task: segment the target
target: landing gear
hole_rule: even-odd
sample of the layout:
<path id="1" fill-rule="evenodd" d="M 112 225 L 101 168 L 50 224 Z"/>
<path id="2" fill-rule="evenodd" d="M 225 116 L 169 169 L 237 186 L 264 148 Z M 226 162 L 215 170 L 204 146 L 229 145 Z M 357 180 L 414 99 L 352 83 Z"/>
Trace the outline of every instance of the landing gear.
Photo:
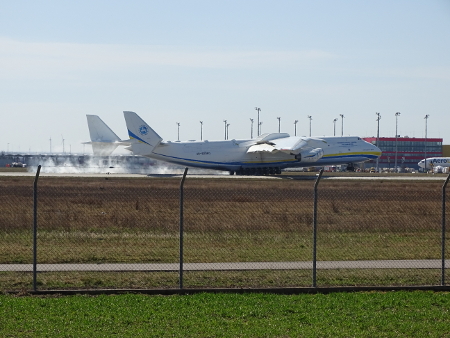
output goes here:
<path id="1" fill-rule="evenodd" d="M 355 167 L 354 167 L 353 163 L 349 163 L 347 166 L 347 171 L 353 172 L 355 171 Z"/>

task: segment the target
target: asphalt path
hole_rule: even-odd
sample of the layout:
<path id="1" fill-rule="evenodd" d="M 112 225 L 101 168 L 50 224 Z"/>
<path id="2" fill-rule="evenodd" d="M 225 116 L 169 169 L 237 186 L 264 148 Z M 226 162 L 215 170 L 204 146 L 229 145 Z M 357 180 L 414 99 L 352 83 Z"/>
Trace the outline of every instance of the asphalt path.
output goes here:
<path id="1" fill-rule="evenodd" d="M 168 272 L 180 270 L 180 263 L 100 263 L 98 264 L 37 264 L 37 271 L 42 272 L 83 271 L 116 272 L 119 271 L 152 272 L 163 271 Z M 368 260 L 346 261 L 317 261 L 317 269 L 323 270 L 338 269 L 440 269 L 442 266 L 442 260 L 438 259 L 430 260 Z M 206 263 L 183 263 L 183 271 L 227 271 L 260 270 L 310 270 L 314 267 L 312 261 L 300 261 L 296 262 L 228 262 Z M 33 272 L 33 264 L 0 264 L 0 272 Z M 445 262 L 445 266 L 449 266 L 450 260 Z"/>

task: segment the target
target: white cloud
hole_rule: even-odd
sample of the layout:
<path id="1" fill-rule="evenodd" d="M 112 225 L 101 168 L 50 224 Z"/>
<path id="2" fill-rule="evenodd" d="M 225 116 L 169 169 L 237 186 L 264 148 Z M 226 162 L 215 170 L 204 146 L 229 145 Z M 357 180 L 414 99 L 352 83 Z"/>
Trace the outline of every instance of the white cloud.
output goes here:
<path id="1" fill-rule="evenodd" d="M 1 78 L 15 77 L 34 78 L 38 77 L 51 78 L 56 77 L 61 73 L 96 70 L 117 70 L 142 67 L 165 66 L 226 69 L 267 67 L 274 68 L 292 67 L 297 68 L 320 61 L 332 59 L 336 56 L 321 50 L 291 51 L 227 50 L 165 46 L 123 45 L 109 44 L 38 43 L 32 42 L 22 42 L 9 39 L 0 39 L 0 50 L 5 51 L 0 54 Z"/>

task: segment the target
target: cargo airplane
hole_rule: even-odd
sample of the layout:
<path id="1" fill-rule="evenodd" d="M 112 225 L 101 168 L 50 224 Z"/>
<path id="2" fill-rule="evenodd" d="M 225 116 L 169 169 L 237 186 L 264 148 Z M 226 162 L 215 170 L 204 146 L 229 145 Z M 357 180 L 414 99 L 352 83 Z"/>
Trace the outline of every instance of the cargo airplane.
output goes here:
<path id="1" fill-rule="evenodd" d="M 429 169 L 433 169 L 433 168 L 438 166 L 443 167 L 450 167 L 450 157 L 435 157 L 431 158 L 428 158 L 424 159 L 417 163 L 420 168 Z"/>
<path id="2" fill-rule="evenodd" d="M 108 156 L 119 146 L 123 145 L 135 155 L 143 156 L 184 166 L 227 171 L 232 175 L 265 175 L 280 174 L 283 168 L 339 165 L 346 164 L 348 170 L 354 170 L 354 164 L 377 159 L 381 154 L 381 149 L 355 136 L 343 137 L 293 137 L 286 133 L 276 133 L 264 134 L 252 139 L 215 141 L 165 141 L 143 120 L 136 113 L 129 111 L 123 111 L 130 140 L 121 140 L 97 115 L 87 115 L 91 141 L 84 144 L 92 144 L 94 155 Z"/>

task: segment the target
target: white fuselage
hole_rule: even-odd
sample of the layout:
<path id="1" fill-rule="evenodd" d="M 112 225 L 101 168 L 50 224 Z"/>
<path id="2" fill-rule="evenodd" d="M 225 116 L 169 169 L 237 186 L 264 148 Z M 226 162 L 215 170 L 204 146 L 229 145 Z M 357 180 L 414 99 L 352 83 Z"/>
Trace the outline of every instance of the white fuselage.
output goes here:
<path id="1" fill-rule="evenodd" d="M 443 167 L 450 167 L 450 157 L 433 157 L 435 158 L 430 158 L 424 159 L 417 163 L 420 168 L 431 169 L 438 166 Z"/>
<path id="2" fill-rule="evenodd" d="M 151 152 L 138 154 L 160 160 L 186 166 L 233 171 L 248 168 L 276 167 L 280 168 L 334 165 L 363 162 L 376 159 L 382 154 L 380 149 L 358 137 L 323 137 L 316 139 L 298 137 L 298 139 L 308 139 L 310 146 L 323 149 L 323 156 L 317 162 L 306 162 L 292 154 L 280 151 L 274 152 L 253 152 L 247 153 L 248 148 L 255 144 L 255 140 L 202 141 L 162 142 L 154 148 Z"/>

